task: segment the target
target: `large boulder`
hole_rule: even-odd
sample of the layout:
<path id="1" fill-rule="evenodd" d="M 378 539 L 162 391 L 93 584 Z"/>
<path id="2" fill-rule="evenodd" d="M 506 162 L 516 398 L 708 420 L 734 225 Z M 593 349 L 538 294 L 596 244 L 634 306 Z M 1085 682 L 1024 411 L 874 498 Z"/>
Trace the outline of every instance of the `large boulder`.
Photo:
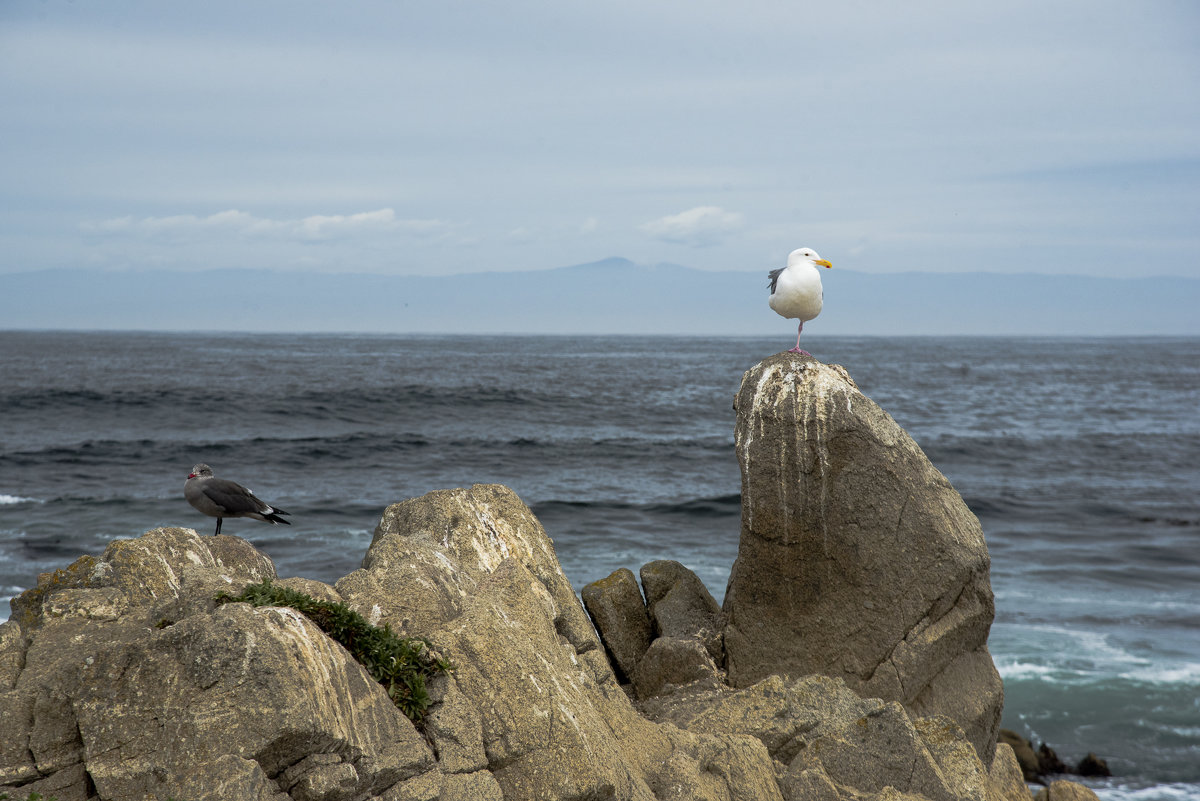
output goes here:
<path id="1" fill-rule="evenodd" d="M 658 788 L 670 786 L 679 798 L 749 799 L 741 787 L 775 786 L 773 764 L 754 738 L 700 734 L 683 736 L 672 728 L 656 725 L 638 713 L 619 684 L 597 636 L 554 555 L 553 544 L 535 517 L 510 489 L 495 485 L 476 485 L 470 488 L 434 492 L 387 508 L 360 569 L 336 582 L 336 589 L 347 602 L 372 619 L 430 639 L 438 652 L 453 661 L 456 669 L 430 711 L 428 728 L 448 779 L 485 766 L 508 799 L 610 798 L 652 800 Z M 699 642 L 693 645 L 711 666 L 711 659 Z"/>
<path id="2" fill-rule="evenodd" d="M 721 680 L 718 669 L 708 651 L 698 639 L 663 636 L 655 639 L 639 663 L 633 677 L 633 688 L 638 698 L 644 700 L 665 692 L 670 693 L 680 687 L 702 682 L 713 684 Z"/>
<path id="3" fill-rule="evenodd" d="M 295 610 L 233 604 L 216 607 L 215 594 L 276 575 L 270 560 L 241 539 L 202 537 L 187 529 L 156 529 L 134 540 L 115 540 L 100 558 L 84 557 L 69 568 L 44 575 L 37 585 L 14 602 L 14 614 L 0 637 L 0 663 L 19 667 L 0 697 L 0 791 L 75 799 L 146 799 L 173 796 L 197 799 L 357 799 L 377 796 L 436 768 L 432 750 L 384 691 L 348 653 Z"/>
<path id="4" fill-rule="evenodd" d="M 100 649 L 82 671 L 71 705 L 86 752 L 87 769 L 100 795 L 113 798 L 162 797 L 171 793 L 190 798 L 230 797 L 214 791 L 217 781 L 236 774 L 249 797 L 273 797 L 284 791 L 294 798 L 359 797 L 371 796 L 433 767 L 434 756 L 411 722 L 394 706 L 384 689 L 346 652 L 300 613 L 290 609 L 231 604 L 146 635 L 121 647 Z M 320 676 L 317 693 L 311 683 Z"/>
<path id="5" fill-rule="evenodd" d="M 1046 787 L 1040 790 L 1035 797 L 1035 801 L 1099 801 L 1097 794 L 1087 786 L 1075 782 L 1064 780 L 1054 780 Z"/>
<path id="6" fill-rule="evenodd" d="M 11 601 L 12 619 L 27 630 L 39 628 L 46 618 L 76 617 L 104 621 L 116 620 L 130 608 L 149 616 L 159 615 L 154 622 L 177 620 L 192 611 L 213 608 L 213 598 L 219 591 L 237 590 L 249 583 L 276 578 L 273 562 L 243 539 L 229 536 L 202 536 L 192 529 L 166 527 L 154 529 L 135 539 L 114 539 L 99 558 L 85 554 L 68 567 L 40 575 L 36 585 Z"/>
<path id="7" fill-rule="evenodd" d="M 619 678 L 626 683 L 630 681 L 638 662 L 649 648 L 653 633 L 649 616 L 636 578 L 629 568 L 621 568 L 608 576 L 586 585 L 580 593 L 586 609 L 593 621 Z"/>
<path id="8" fill-rule="evenodd" d="M 1023 775 L 1024 781 L 1035 781 L 1043 774 L 1041 769 L 1037 754 L 1030 741 L 1014 731 L 1001 728 L 998 732 L 998 742 L 1009 747 L 1013 754 Z"/>
<path id="9" fill-rule="evenodd" d="M 723 608 L 729 618 L 724 635 L 729 682 L 743 688 L 774 674 L 803 675 L 819 673 L 838 678 L 861 695 L 898 701 L 918 716 L 947 715 L 964 729 L 985 765 L 991 765 L 1002 703 L 1002 684 L 985 645 L 995 609 L 989 579 L 989 557 L 980 524 L 953 487 L 898 424 L 860 391 L 843 368 L 785 352 L 765 360 L 746 373 L 736 399 L 736 448 L 742 475 L 742 526 L 738 557 L 732 570 Z"/>
<path id="10" fill-rule="evenodd" d="M 697 640 L 702 643 L 715 662 L 720 663 L 724 660 L 722 633 L 726 621 L 720 606 L 698 577 L 684 565 L 674 560 L 658 560 L 642 565 L 640 575 L 655 636 Z"/>
<path id="11" fill-rule="evenodd" d="M 828 798 L 833 801 L 896 791 L 936 801 L 985 801 L 990 779 L 973 748 L 953 722 L 943 717 L 913 719 L 899 703 L 859 697 L 840 680 L 817 675 L 797 679 L 774 676 L 737 692 L 719 691 L 650 700 L 642 709 L 654 720 L 673 723 L 690 732 L 716 731 L 753 736 L 763 744 L 774 761 L 781 766 L 780 784 L 784 799 Z"/>
<path id="12" fill-rule="evenodd" d="M 597 636 L 557 560 L 553 544 L 534 515 L 512 490 L 501 485 L 477 484 L 469 488 L 436 491 L 392 505 L 385 510 L 360 569 L 337 581 L 335 587 L 345 598 L 357 601 L 370 621 L 387 621 L 399 631 L 408 632 L 415 624 L 427 629 L 460 616 L 478 587 L 505 559 L 515 558 L 537 579 L 559 610 L 556 627 L 582 653 L 601 647 Z"/>
<path id="13" fill-rule="evenodd" d="M 1032 801 L 1033 795 L 1023 775 L 1022 769 L 1012 747 L 1004 742 L 1000 742 L 997 746 L 989 774 L 989 790 L 988 801 Z"/>

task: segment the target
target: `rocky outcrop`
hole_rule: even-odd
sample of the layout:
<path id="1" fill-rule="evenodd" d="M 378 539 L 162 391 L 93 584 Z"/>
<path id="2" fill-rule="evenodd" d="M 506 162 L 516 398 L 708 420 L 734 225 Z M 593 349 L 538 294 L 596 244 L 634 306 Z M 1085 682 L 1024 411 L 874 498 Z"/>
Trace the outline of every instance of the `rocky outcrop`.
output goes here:
<path id="1" fill-rule="evenodd" d="M 698 640 L 717 664 L 724 664 L 723 632 L 725 618 L 720 606 L 696 575 L 679 562 L 670 560 L 659 560 L 645 564 L 639 572 L 646 597 L 647 609 L 656 637 Z"/>
<path id="2" fill-rule="evenodd" d="M 558 566 L 551 542 L 517 497 L 502 487 L 480 486 L 430 495 L 388 508 L 361 570 L 330 586 L 300 578 L 279 582 L 323 599 L 347 602 L 367 616 L 427 638 L 456 668 L 431 682 L 432 707 L 419 728 L 402 715 L 361 666 L 311 622 L 292 609 L 213 603 L 215 592 L 275 575 L 268 559 L 243 541 L 200 536 L 186 529 L 157 529 L 136 540 L 117 541 L 100 557 L 47 576 L 14 604 L 21 614 L 0 627 L 0 707 L 7 725 L 0 736 L 0 790 L 70 799 L 322 799 L 326 801 L 421 799 L 781 799 L 985 798 L 990 780 L 970 745 L 950 720 L 913 718 L 898 704 L 858 697 L 841 681 L 817 676 L 796 680 L 774 677 L 737 692 L 722 683 L 707 646 L 714 610 L 681 565 L 660 565 L 645 575 L 668 576 L 651 595 L 680 614 L 660 618 L 660 635 L 639 661 L 635 676 L 655 650 L 681 649 L 711 668 L 697 681 L 663 682 L 639 710 L 619 685 L 601 646 Z M 439 565 L 429 581 L 416 581 L 412 564 Z M 401 587 L 392 573 L 414 579 Z"/>
<path id="3" fill-rule="evenodd" d="M 1034 781 L 1043 774 L 1036 752 L 1029 741 L 1017 733 L 1007 729 L 999 729 L 998 734 L 998 742 L 1009 747 L 1013 754 L 1026 781 Z"/>
<path id="4" fill-rule="evenodd" d="M 1035 801 L 1100 801 L 1096 793 L 1086 786 L 1074 782 L 1063 780 L 1057 780 L 1052 782 L 1045 788 L 1039 791 L 1035 797 Z"/>
<path id="5" fill-rule="evenodd" d="M 650 718 L 675 724 L 688 731 L 719 731 L 750 735 L 764 744 L 781 771 L 780 786 L 785 799 L 870 797 L 892 791 L 938 801 L 986 798 L 990 788 L 986 769 L 957 725 L 945 717 L 913 719 L 899 703 L 859 697 L 839 679 L 816 675 L 798 679 L 773 676 L 743 690 L 660 697 L 642 706 Z"/>
<path id="6" fill-rule="evenodd" d="M 0 636 L 0 792 L 71 799 L 256 799 L 260 801 L 496 801 L 503 799 L 766 801 L 1030 801 L 1011 748 L 990 746 L 999 710 L 998 682 L 984 644 L 991 615 L 986 549 L 974 518 L 901 430 L 858 391 L 840 369 L 783 354 L 749 373 L 739 399 L 738 447 L 747 498 L 741 547 L 724 608 L 685 565 L 665 560 L 643 566 L 639 580 L 627 569 L 584 588 L 585 611 L 559 566 L 553 544 L 529 509 L 509 489 L 491 484 L 436 492 L 387 507 L 360 568 L 330 585 L 300 577 L 276 580 L 289 589 L 351 608 L 371 623 L 424 641 L 454 668 L 429 680 L 427 713 L 410 721 L 346 650 L 295 609 L 213 600 L 276 575 L 271 560 L 237 537 L 200 537 L 191 529 L 159 528 L 47 575 L 15 601 Z"/>
<path id="7" fill-rule="evenodd" d="M 48 575 L 14 604 L 14 618 L 0 628 L 0 790 L 21 798 L 33 792 L 69 799 L 245 799 L 349 801 L 416 799 L 703 798 L 718 801 L 780 797 L 773 762 L 761 742 L 746 734 L 689 732 L 648 720 L 631 705 L 554 556 L 552 543 L 524 504 L 504 487 L 478 486 L 429 495 L 388 508 L 361 568 L 332 586 L 299 578 L 278 582 L 324 600 L 346 603 L 379 623 L 426 638 L 455 668 L 430 682 L 433 703 L 419 728 L 401 713 L 361 665 L 304 616 L 289 608 L 214 603 L 216 593 L 275 576 L 270 560 L 240 539 L 200 536 L 187 529 L 156 529 L 135 540 L 115 541 L 100 558 L 85 557 L 71 567 Z"/>
<path id="8" fill-rule="evenodd" d="M 37 585 L 11 601 L 12 619 L 26 630 L 36 629 L 49 620 L 78 617 L 108 623 L 126 616 L 130 609 L 142 614 L 147 622 L 172 621 L 196 608 L 211 609 L 214 605 L 212 599 L 217 593 L 276 576 L 272 561 L 243 540 L 233 537 L 199 537 L 192 529 L 160 528 L 136 540 L 120 539 L 112 541 L 100 557 L 82 556 L 66 568 L 40 575 Z"/>
<path id="9" fill-rule="evenodd" d="M 1002 686 L 985 644 L 994 612 L 987 550 L 979 523 L 960 496 L 891 417 L 860 392 L 844 369 L 786 352 L 767 359 L 745 374 L 737 399 L 736 449 L 742 470 L 742 525 L 740 545 L 723 606 L 729 621 L 724 633 L 729 682 L 743 688 L 774 674 L 799 676 L 819 673 L 839 678 L 859 694 L 901 702 L 914 715 L 946 715 L 964 729 L 985 765 L 991 763 L 1002 704 Z"/>
<path id="10" fill-rule="evenodd" d="M 626 798 L 651 798 L 641 774 L 644 760 L 669 754 L 669 743 L 637 716 L 620 690 L 596 634 L 558 564 L 551 541 L 527 507 L 507 487 L 479 484 L 469 489 L 436 492 L 387 508 L 361 568 L 335 584 L 347 602 L 373 621 L 427 637 L 456 664 L 449 691 L 460 700 L 458 715 L 444 714 L 441 722 L 458 752 L 477 755 L 466 767 L 489 770 L 509 798 L 535 797 L 534 787 L 547 798 L 568 798 L 615 792 Z M 611 736 L 614 727 L 628 734 L 625 740 Z"/>
<path id="11" fill-rule="evenodd" d="M 556 627 L 581 653 L 601 647 L 597 636 L 559 565 L 553 545 L 528 507 L 510 489 L 497 485 L 475 485 L 469 489 L 441 490 L 387 507 L 378 526 L 361 568 L 338 581 L 335 588 L 347 599 L 356 600 L 369 620 L 389 622 L 397 631 L 408 632 L 416 625 L 426 629 L 459 617 L 477 594 L 478 587 L 507 559 L 515 559 L 534 576 L 557 610 Z"/>
<path id="12" fill-rule="evenodd" d="M 1053 777 L 1064 774 L 1071 774 L 1088 777 L 1106 777 L 1112 775 L 1106 761 L 1093 753 L 1089 752 L 1073 767 L 1063 762 L 1054 749 L 1042 742 L 1035 750 L 1031 741 L 1016 732 L 1006 729 L 999 729 L 998 742 L 1010 747 L 1024 779 L 1030 782 L 1045 784 Z"/>
<path id="13" fill-rule="evenodd" d="M 1032 793 L 1023 775 L 1021 767 L 1011 746 L 1000 741 L 997 746 L 989 774 L 989 788 L 988 801 L 1032 801 Z"/>
<path id="14" fill-rule="evenodd" d="M 654 634 L 636 577 L 629 568 L 621 568 L 605 578 L 585 586 L 580 594 L 586 610 L 594 622 L 620 680 L 628 684 L 638 663 L 649 647 Z"/>
<path id="15" fill-rule="evenodd" d="M 1112 774 L 1106 760 L 1089 751 L 1080 761 L 1073 772 L 1081 776 L 1098 777 L 1110 777 Z"/>
<path id="16" fill-rule="evenodd" d="M 60 799 L 240 798 L 257 799 L 371 797 L 435 766 L 428 744 L 368 673 L 308 620 L 292 610 L 234 605 L 216 608 L 216 593 L 275 575 L 270 560 L 247 543 L 232 537 L 201 537 L 189 529 L 162 528 L 134 540 L 115 540 L 99 559 L 84 557 L 70 569 L 43 576 L 38 585 L 14 601 L 14 616 L 4 627 L 5 658 L 21 665 L 1 700 L 6 724 L 0 746 L 0 787 L 26 795 L 35 792 Z"/>

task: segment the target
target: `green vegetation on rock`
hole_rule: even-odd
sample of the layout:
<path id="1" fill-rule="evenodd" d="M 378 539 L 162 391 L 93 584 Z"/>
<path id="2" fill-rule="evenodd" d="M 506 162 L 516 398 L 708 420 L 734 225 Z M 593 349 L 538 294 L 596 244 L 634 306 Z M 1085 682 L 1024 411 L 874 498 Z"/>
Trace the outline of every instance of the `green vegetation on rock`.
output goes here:
<path id="1" fill-rule="evenodd" d="M 384 687 L 392 701 L 414 724 L 421 721 L 430 703 L 425 684 L 427 679 L 439 673 L 453 670 L 453 665 L 449 661 L 433 656 L 429 640 L 399 637 L 386 624 L 382 627 L 373 626 L 360 614 L 342 603 L 319 600 L 304 593 L 274 584 L 269 579 L 259 583 L 247 585 L 237 597 L 222 592 L 216 599 L 219 603 L 247 602 L 254 606 L 285 606 L 298 610 L 341 645 Z"/>

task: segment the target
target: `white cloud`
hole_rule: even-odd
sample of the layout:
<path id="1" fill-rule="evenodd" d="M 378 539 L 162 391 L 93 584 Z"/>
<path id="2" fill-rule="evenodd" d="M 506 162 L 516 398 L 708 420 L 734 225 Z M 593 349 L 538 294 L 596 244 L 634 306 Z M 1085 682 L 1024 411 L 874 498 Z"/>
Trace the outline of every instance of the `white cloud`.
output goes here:
<path id="1" fill-rule="evenodd" d="M 85 222 L 80 226 L 86 233 L 118 235 L 125 234 L 147 238 L 164 237 L 186 237 L 199 234 L 210 235 L 221 232 L 242 237 L 272 237 L 305 241 L 318 241 L 374 234 L 398 233 L 425 236 L 443 232 L 450 227 L 447 223 L 437 220 L 399 219 L 391 208 L 345 215 L 313 215 L 299 219 L 278 219 L 262 218 L 233 208 L 203 217 L 192 215 L 134 218 L 130 216 L 109 219 L 98 222 Z"/>
<path id="2" fill-rule="evenodd" d="M 715 206 L 699 206 L 674 215 L 670 215 L 651 221 L 639 226 L 640 230 L 653 237 L 664 241 L 701 247 L 717 243 L 725 233 L 738 229 L 743 225 L 743 217 L 740 213 L 730 212 Z"/>
<path id="3" fill-rule="evenodd" d="M 899 249 L 920 235 L 925 259 L 962 271 L 1031 269 L 995 240 L 1040 247 L 1059 272 L 1124 274 L 1104 237 L 1117 233 L 1141 250 L 1161 252 L 1153 271 L 1197 275 L 1200 251 L 1192 232 L 1200 184 L 1177 170 L 1169 182 L 1139 171 L 1047 183 L 1046 172 L 1149 159 L 1193 163 L 1200 105 L 1178 102 L 1193 93 L 1200 53 L 1185 33 L 1195 28 L 1194 4 L 1163 4 L 1136 16 L 1113 0 L 1077 9 L 1074 4 L 917 4 L 864 16 L 848 4 L 568 4 L 551 16 L 534 3 L 494 4 L 467 19 L 447 4 L 369 4 L 333 17 L 311 2 L 290 4 L 285 19 L 273 3 L 132 3 L 10 3 L 0 7 L 0 64 L 15 65 L 0 83 L 0 106 L 8 109 L 0 142 L 0 271 L 80 264 L 270 265 L 306 269 L 454 272 L 503 265 L 547 267 L 620 254 L 640 262 L 679 261 L 707 270 L 777 263 L 779 253 L 807 244 L 835 260 L 854 243 L 870 241 L 854 269 L 894 271 Z M 535 240 L 509 233 L 521 226 L 539 234 Z"/>
<path id="4" fill-rule="evenodd" d="M 525 226 L 520 226 L 509 231 L 506 236 L 509 241 L 519 243 L 530 243 L 536 241 L 537 235 L 533 229 Z"/>

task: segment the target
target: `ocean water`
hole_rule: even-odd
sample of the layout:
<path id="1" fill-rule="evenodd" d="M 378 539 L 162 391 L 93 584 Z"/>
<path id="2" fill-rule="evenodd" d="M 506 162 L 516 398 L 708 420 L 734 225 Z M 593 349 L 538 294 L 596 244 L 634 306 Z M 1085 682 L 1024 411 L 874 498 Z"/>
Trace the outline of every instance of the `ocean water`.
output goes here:
<path id="1" fill-rule="evenodd" d="M 332 581 L 357 567 L 385 505 L 437 489 L 494 481 L 511 486 L 539 515 L 576 590 L 618 568 L 669 557 L 685 563 L 721 598 L 738 545 L 740 480 L 733 447 L 733 398 L 745 369 L 791 344 L 785 331 L 776 339 L 629 337 L 471 337 L 0 332 L 0 599 L 33 585 L 38 574 L 158 525 L 182 525 L 210 534 L 215 522 L 187 506 L 181 491 L 190 466 L 201 460 L 291 513 L 292 527 L 228 520 L 223 532 L 244 536 L 273 557 L 280 573 Z M 989 544 L 997 612 L 989 646 L 1007 687 L 1004 725 L 1054 747 L 1069 763 L 1092 751 L 1107 759 L 1116 777 L 1092 785 L 1103 799 L 1151 801 L 1200 797 L 1200 339 L 831 338 L 814 335 L 805 344 L 820 360 L 845 365 L 858 384 L 911 434 L 979 515 Z"/>

